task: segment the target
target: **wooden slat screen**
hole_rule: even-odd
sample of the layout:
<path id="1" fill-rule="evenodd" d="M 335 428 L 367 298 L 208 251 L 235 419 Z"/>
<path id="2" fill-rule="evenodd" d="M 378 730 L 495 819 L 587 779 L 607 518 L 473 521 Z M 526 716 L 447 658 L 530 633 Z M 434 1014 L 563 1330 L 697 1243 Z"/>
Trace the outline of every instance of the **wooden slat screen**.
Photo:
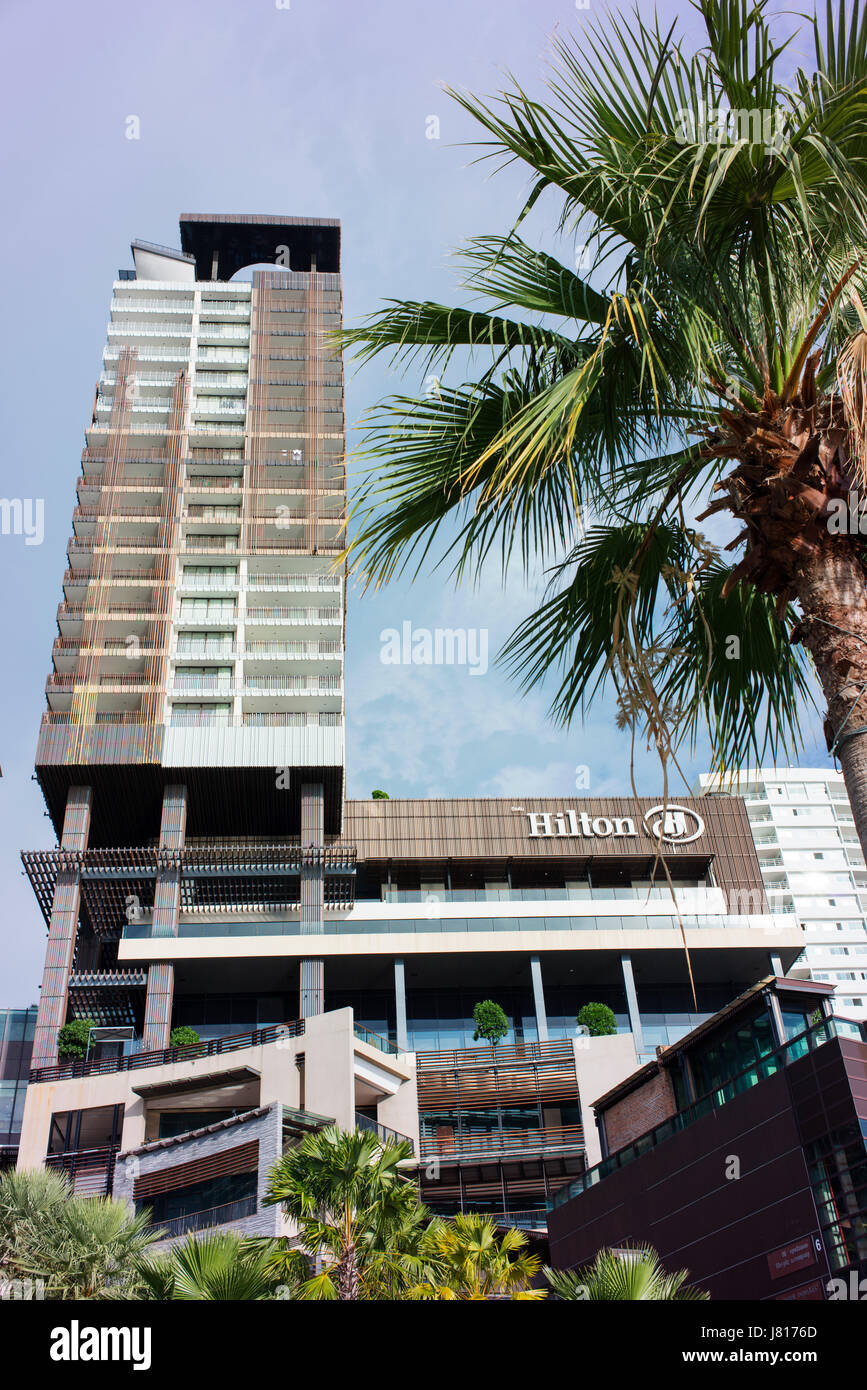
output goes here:
<path id="1" fill-rule="evenodd" d="M 141 1175 L 134 1182 L 133 1196 L 137 1200 L 143 1200 L 158 1194 L 178 1189 L 214 1178 L 235 1175 L 257 1170 L 259 1145 L 257 1140 L 226 1151 L 219 1152 L 182 1164 Z"/>

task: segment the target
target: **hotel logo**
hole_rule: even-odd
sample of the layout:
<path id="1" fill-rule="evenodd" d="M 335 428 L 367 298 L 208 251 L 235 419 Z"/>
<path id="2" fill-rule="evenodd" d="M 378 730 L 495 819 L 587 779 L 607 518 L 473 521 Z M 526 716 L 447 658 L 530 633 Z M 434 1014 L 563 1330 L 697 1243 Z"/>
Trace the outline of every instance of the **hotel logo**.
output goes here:
<path id="1" fill-rule="evenodd" d="M 555 812 L 527 811 L 530 838 L 637 838 L 638 832 L 633 817 L 603 816 L 591 817 L 587 811 L 566 810 Z M 691 843 L 703 835 L 705 828 L 704 821 L 695 810 L 675 804 L 651 806 L 644 814 L 643 825 L 645 832 L 661 842 L 674 845 Z"/>

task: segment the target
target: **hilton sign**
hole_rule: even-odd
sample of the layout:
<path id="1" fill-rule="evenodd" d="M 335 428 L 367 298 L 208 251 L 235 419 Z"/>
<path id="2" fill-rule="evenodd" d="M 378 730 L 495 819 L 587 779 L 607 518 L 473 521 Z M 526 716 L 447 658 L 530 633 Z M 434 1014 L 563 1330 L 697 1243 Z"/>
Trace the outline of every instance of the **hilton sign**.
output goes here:
<path id="1" fill-rule="evenodd" d="M 525 812 L 528 818 L 530 838 L 637 838 L 638 832 L 633 817 L 599 816 L 593 818 L 586 812 L 570 809 L 556 812 Z M 693 842 L 703 835 L 705 828 L 704 822 L 695 810 L 675 804 L 653 806 L 644 813 L 642 824 L 644 831 L 663 843 L 677 845 Z"/>

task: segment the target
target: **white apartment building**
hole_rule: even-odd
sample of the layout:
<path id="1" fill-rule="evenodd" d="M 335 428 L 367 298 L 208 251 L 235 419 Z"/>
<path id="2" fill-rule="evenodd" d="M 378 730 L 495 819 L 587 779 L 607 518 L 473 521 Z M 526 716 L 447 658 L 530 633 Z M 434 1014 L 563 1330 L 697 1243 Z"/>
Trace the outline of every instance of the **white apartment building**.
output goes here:
<path id="1" fill-rule="evenodd" d="M 764 882 L 774 912 L 794 912 L 806 935 L 805 951 L 790 974 L 830 983 L 836 986 L 835 1011 L 847 1017 L 867 1018 L 867 874 L 842 774 L 829 768 L 787 768 L 767 767 L 745 771 L 721 781 L 718 774 L 702 774 L 696 791 L 703 795 L 727 793 L 744 797 Z"/>

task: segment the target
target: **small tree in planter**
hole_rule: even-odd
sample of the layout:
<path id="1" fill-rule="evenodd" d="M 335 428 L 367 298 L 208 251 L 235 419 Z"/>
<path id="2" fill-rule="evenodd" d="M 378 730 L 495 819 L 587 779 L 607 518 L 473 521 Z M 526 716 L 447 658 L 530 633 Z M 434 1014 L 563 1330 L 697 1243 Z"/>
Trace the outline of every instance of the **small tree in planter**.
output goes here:
<path id="1" fill-rule="evenodd" d="M 489 999 L 475 1004 L 473 1012 L 473 1020 L 475 1027 L 473 1038 L 474 1042 L 483 1039 L 489 1042 L 495 1047 L 508 1032 L 510 1025 L 507 1017 L 501 1006 Z"/>
<path id="2" fill-rule="evenodd" d="M 180 1026 L 173 1029 L 170 1034 L 169 1043 L 170 1048 L 190 1046 L 197 1044 L 201 1041 L 199 1034 L 193 1028 L 186 1026 Z"/>
<path id="3" fill-rule="evenodd" d="M 578 1013 L 576 1021 L 590 1036 L 607 1036 L 617 1034 L 616 1018 L 612 1010 L 606 1005 L 596 1002 L 589 1002 L 583 1006 Z"/>
<path id="4" fill-rule="evenodd" d="M 95 1020 L 87 1018 L 73 1020 L 66 1024 L 59 1030 L 57 1038 L 57 1050 L 58 1058 L 69 1059 L 82 1059 L 86 1058 L 89 1031 L 97 1026 Z"/>

